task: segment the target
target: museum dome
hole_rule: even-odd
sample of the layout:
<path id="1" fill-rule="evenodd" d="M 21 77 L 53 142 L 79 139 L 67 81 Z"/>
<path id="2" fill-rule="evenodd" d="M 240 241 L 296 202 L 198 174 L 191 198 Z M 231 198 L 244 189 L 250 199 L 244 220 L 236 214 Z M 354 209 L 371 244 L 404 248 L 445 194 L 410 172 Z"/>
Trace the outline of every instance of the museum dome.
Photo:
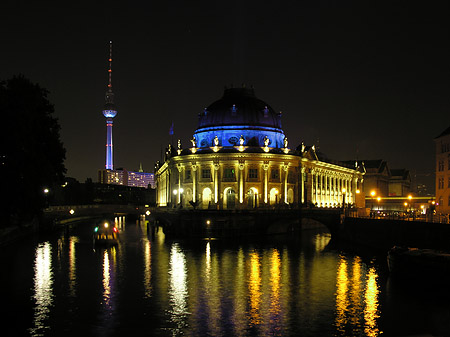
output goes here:
<path id="1" fill-rule="evenodd" d="M 270 105 L 256 97 L 253 88 L 247 88 L 229 88 L 225 89 L 223 97 L 210 105 L 199 115 L 199 128 L 225 125 L 223 126 L 234 125 L 259 126 L 273 127 L 281 129 L 281 116 L 273 110 Z"/>
<path id="2" fill-rule="evenodd" d="M 240 144 L 244 139 L 243 145 L 253 147 L 260 147 L 267 143 L 270 148 L 279 148 L 283 147 L 285 137 L 281 125 L 281 113 L 276 113 L 270 105 L 255 96 L 254 88 L 226 88 L 222 98 L 212 103 L 199 114 L 199 118 L 198 127 L 194 134 L 195 144 L 200 148 L 207 148 L 219 144 L 215 146 L 230 147 Z"/>

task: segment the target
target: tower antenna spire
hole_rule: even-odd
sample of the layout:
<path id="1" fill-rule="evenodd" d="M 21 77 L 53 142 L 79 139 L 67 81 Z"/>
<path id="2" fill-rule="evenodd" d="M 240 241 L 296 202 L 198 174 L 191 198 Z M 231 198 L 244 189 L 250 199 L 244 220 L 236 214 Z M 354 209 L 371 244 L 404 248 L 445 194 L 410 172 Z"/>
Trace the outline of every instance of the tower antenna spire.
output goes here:
<path id="1" fill-rule="evenodd" d="M 109 56 L 109 63 L 108 76 L 109 74 L 108 83 L 108 91 L 112 92 L 112 41 L 110 41 Z"/>
<path id="2" fill-rule="evenodd" d="M 113 118 L 117 115 L 117 110 L 114 103 L 114 95 L 112 89 L 112 41 L 110 41 L 109 56 L 108 63 L 109 61 L 108 78 L 108 89 L 105 96 L 105 103 L 104 108 L 102 112 L 105 118 L 106 116 L 107 135 L 106 146 L 106 163 L 105 168 L 110 170 L 114 170 L 113 159 L 113 136 L 112 138 Z"/>

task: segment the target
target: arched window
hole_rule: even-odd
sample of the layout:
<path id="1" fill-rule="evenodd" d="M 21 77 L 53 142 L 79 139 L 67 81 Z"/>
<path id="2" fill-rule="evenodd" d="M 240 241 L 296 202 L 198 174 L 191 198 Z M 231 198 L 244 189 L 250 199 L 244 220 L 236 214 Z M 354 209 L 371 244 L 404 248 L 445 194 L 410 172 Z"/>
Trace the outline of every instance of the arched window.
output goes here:
<path id="1" fill-rule="evenodd" d="M 290 204 L 294 203 L 294 192 L 292 188 L 290 188 L 289 190 L 288 188 L 288 193 L 287 197 L 288 199 L 288 203 Z"/>
<path id="2" fill-rule="evenodd" d="M 202 208 L 207 209 L 209 206 L 210 205 L 212 192 L 210 188 L 209 189 L 208 187 L 203 189 L 202 198 Z"/>
<path id="3" fill-rule="evenodd" d="M 273 205 L 279 203 L 279 199 L 280 197 L 278 189 L 274 188 L 273 187 L 270 191 L 270 205 Z"/>
<path id="4" fill-rule="evenodd" d="M 224 202 L 224 207 L 227 209 L 234 209 L 236 204 L 236 192 L 231 188 L 226 188 L 224 192 L 225 199 Z"/>

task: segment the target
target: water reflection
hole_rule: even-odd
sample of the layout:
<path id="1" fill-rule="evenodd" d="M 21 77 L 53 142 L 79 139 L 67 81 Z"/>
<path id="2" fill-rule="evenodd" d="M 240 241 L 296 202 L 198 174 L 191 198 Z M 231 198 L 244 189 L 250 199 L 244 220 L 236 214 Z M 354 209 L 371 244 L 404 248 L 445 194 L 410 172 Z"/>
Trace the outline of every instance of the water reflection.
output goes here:
<path id="1" fill-rule="evenodd" d="M 261 299 L 261 284 L 260 265 L 259 256 L 257 252 L 254 251 L 250 253 L 250 264 L 249 287 L 249 300 L 250 304 L 249 317 L 249 322 L 250 326 L 254 326 L 261 323 L 260 311 Z"/>
<path id="2" fill-rule="evenodd" d="M 172 308 L 170 312 L 171 316 L 171 321 L 176 324 L 173 333 L 176 334 L 181 333 L 181 331 L 186 325 L 187 307 L 186 302 L 188 297 L 187 282 L 186 259 L 184 253 L 180 248 L 178 244 L 174 243 L 171 249 L 170 255 L 169 276 L 170 280 L 169 295 Z"/>
<path id="3" fill-rule="evenodd" d="M 365 332 L 366 336 L 376 336 L 379 334 L 379 330 L 377 326 L 377 320 L 379 317 L 378 308 L 378 304 L 379 288 L 377 284 L 377 274 L 375 268 L 371 267 L 369 270 L 367 284 L 366 283 L 365 301 L 366 307 L 364 311 L 365 327 Z"/>
<path id="4" fill-rule="evenodd" d="M 280 272 L 280 255 L 278 250 L 274 249 L 272 253 L 271 260 L 271 272 L 270 270 L 271 279 L 270 277 L 272 288 L 271 302 L 270 309 L 270 315 L 271 335 L 276 334 L 277 336 L 280 332 L 281 325 L 280 324 L 281 315 L 280 298 L 280 281 L 281 277 Z"/>
<path id="5" fill-rule="evenodd" d="M 103 250 L 103 260 L 102 267 L 103 265 L 102 278 L 103 292 L 102 297 L 103 313 L 106 321 L 114 312 L 115 310 L 115 301 L 114 301 L 117 291 L 115 288 L 116 271 L 115 271 L 117 259 L 117 251 L 115 247 L 111 247 L 111 248 Z"/>
<path id="6" fill-rule="evenodd" d="M 144 286 L 144 296 L 145 298 L 149 298 L 151 297 L 152 287 L 151 281 L 152 271 L 152 254 L 151 249 L 152 249 L 150 241 L 146 240 L 143 247 L 144 251 L 144 276 L 143 280 Z"/>
<path id="7" fill-rule="evenodd" d="M 78 238 L 74 236 L 71 236 L 69 240 L 69 293 L 71 297 L 75 297 L 76 295 L 76 285 L 77 281 L 76 276 L 76 243 L 78 242 Z"/>
<path id="8" fill-rule="evenodd" d="M 35 302 L 34 315 L 34 327 L 30 329 L 30 333 L 32 336 L 43 335 L 45 331 L 49 328 L 45 323 L 49 316 L 50 310 L 53 304 L 53 276 L 51 256 L 51 244 L 48 242 L 37 245 L 35 252 L 34 275 L 34 298 Z"/>
<path id="9" fill-rule="evenodd" d="M 26 327 L 32 335 L 47 334 L 47 326 L 55 336 L 66 328 L 87 327 L 87 335 L 120 335 L 128 331 L 131 335 L 243 336 L 256 335 L 372 336 L 380 335 L 380 286 L 377 266 L 371 263 L 366 264 L 359 256 L 340 254 L 326 247 L 330 235 L 303 234 L 301 240 L 271 241 L 246 241 L 229 243 L 224 240 L 165 242 L 162 232 L 149 239 L 147 231 L 132 223 L 127 226 L 118 248 L 96 249 L 93 254 L 89 241 L 91 230 L 84 238 L 66 235 L 61 242 L 56 240 L 40 244 L 35 248 L 34 255 L 29 255 L 28 261 L 34 263 L 34 319 L 27 318 Z"/>
<path id="10" fill-rule="evenodd" d="M 337 272 L 336 283 L 336 308 L 335 325 L 339 336 L 354 335 L 377 336 L 381 333 L 378 327 L 377 320 L 379 316 L 378 312 L 379 310 L 378 305 L 379 287 L 377 283 L 377 273 L 375 267 L 370 267 L 367 272 L 366 266 L 357 255 L 353 260 L 351 270 L 348 269 L 348 260 L 345 256 L 340 256 Z"/>

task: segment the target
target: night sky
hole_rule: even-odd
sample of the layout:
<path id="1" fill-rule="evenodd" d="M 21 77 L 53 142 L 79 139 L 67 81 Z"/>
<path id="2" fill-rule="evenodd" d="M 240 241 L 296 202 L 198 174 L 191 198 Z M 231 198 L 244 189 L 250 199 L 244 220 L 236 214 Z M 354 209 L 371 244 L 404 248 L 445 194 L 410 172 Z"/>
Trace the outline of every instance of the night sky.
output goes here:
<path id="1" fill-rule="evenodd" d="M 61 136 L 67 151 L 67 174 L 83 182 L 88 176 L 96 180 L 97 170 L 105 165 L 106 124 L 102 112 L 107 83 L 109 40 L 113 40 L 113 87 L 118 114 L 114 120 L 114 166 L 137 171 L 141 162 L 145 171 L 153 172 L 153 165 L 170 140 L 169 129 L 173 120 L 175 136 L 187 147 L 197 124 L 197 114 L 223 94 L 224 86 L 253 86 L 258 97 L 283 113 L 282 124 L 291 148 L 303 142 L 307 145 L 314 144 L 330 158 L 340 160 L 355 159 L 385 159 L 392 168 L 408 168 L 420 179 L 434 173 L 434 138 L 450 125 L 449 102 L 450 54 L 449 41 L 449 1 L 423 1 L 421 5 L 408 1 L 202 1 L 75 1 L 71 2 L 21 1 L 2 1 L 0 8 L 1 42 L 0 55 L 0 79 L 6 79 L 15 74 L 22 74 L 50 91 L 49 99 L 54 104 L 61 127 Z"/>

